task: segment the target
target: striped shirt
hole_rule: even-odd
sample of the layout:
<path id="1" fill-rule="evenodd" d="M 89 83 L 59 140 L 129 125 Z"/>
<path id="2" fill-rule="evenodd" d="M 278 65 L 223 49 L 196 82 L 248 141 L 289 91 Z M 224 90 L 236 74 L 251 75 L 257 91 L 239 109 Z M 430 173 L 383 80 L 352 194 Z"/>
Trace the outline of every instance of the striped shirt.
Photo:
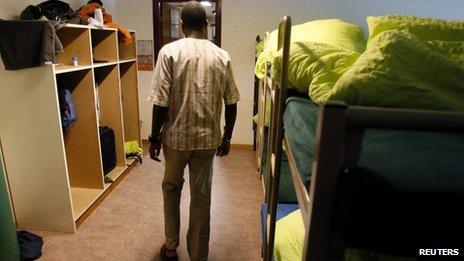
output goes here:
<path id="1" fill-rule="evenodd" d="M 174 150 L 182 150 L 216 149 L 220 145 L 222 137 L 220 122 L 222 110 L 222 101 L 227 105 L 238 103 L 240 96 L 233 75 L 230 58 L 228 53 L 207 40 L 190 38 L 184 38 L 166 45 L 160 50 L 155 68 L 153 81 L 148 100 L 159 106 L 169 107 L 168 116 L 163 128 L 162 134 L 163 142 Z"/>

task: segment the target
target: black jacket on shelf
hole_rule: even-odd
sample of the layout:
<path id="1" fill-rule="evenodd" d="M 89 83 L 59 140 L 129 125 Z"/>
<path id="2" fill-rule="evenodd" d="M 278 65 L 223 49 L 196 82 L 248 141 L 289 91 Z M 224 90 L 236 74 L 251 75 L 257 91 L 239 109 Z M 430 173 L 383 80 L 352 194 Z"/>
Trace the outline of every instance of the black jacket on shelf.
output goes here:
<path id="1" fill-rule="evenodd" d="M 16 21 L 0 20 L 0 53 L 6 70 L 15 70 L 40 66 L 48 62 L 54 62 L 55 58 L 55 52 L 62 51 L 62 47 L 51 21 L 33 20 L 20 20 Z"/>

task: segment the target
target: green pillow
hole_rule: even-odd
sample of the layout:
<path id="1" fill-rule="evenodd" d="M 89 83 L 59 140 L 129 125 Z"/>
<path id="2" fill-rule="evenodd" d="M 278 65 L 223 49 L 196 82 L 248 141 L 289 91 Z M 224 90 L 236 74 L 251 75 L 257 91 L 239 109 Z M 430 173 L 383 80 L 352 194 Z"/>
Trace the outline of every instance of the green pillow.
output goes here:
<path id="1" fill-rule="evenodd" d="M 360 53 L 365 49 L 366 41 L 363 30 L 357 25 L 343 21 L 339 19 L 325 19 L 321 20 L 316 20 L 292 26 L 291 37 L 291 42 L 302 42 L 302 41 L 327 44 L 347 50 Z M 274 30 L 270 35 L 268 40 L 266 41 L 263 52 L 258 57 L 255 69 L 256 76 L 262 79 L 266 74 L 266 62 L 273 62 L 276 52 L 277 54 L 278 31 Z"/>

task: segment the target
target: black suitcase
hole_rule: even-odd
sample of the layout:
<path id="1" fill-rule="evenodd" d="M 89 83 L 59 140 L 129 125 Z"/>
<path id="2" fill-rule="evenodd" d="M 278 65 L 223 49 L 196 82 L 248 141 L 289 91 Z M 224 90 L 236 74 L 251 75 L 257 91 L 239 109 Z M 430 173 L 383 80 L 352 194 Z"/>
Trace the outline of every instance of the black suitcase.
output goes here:
<path id="1" fill-rule="evenodd" d="M 116 166 L 116 159 L 115 138 L 114 131 L 110 128 L 105 126 L 101 126 L 100 128 L 99 126 L 100 139 L 102 159 L 103 166 L 103 170 L 105 175 L 112 171 Z"/>

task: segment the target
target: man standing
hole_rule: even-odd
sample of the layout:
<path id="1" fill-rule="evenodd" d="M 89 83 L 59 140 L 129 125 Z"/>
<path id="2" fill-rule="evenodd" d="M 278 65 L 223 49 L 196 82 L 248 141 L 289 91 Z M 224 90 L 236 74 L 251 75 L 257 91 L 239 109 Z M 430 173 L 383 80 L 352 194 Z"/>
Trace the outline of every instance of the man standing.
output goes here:
<path id="1" fill-rule="evenodd" d="M 185 38 L 166 45 L 160 50 L 155 69 L 153 84 L 148 100 L 154 103 L 152 133 L 149 138 L 150 142 L 150 157 L 157 162 L 162 145 L 165 162 L 165 172 L 162 185 L 164 204 L 165 233 L 166 241 L 161 250 L 161 257 L 165 260 L 177 260 L 177 248 L 179 244 L 180 218 L 180 206 L 181 193 L 184 181 L 183 177 L 185 166 L 189 166 L 190 203 L 189 226 L 187 237 L 187 248 L 191 260 L 207 260 L 209 245 L 212 172 L 214 156 L 225 156 L 229 153 L 232 134 L 236 116 L 237 104 L 240 98 L 234 81 L 229 53 L 205 39 L 207 23 L 205 10 L 199 2 L 192 1 L 185 4 L 181 12 L 182 28 Z M 223 100 L 225 104 L 225 124 L 224 133 L 221 138 L 220 120 Z"/>

